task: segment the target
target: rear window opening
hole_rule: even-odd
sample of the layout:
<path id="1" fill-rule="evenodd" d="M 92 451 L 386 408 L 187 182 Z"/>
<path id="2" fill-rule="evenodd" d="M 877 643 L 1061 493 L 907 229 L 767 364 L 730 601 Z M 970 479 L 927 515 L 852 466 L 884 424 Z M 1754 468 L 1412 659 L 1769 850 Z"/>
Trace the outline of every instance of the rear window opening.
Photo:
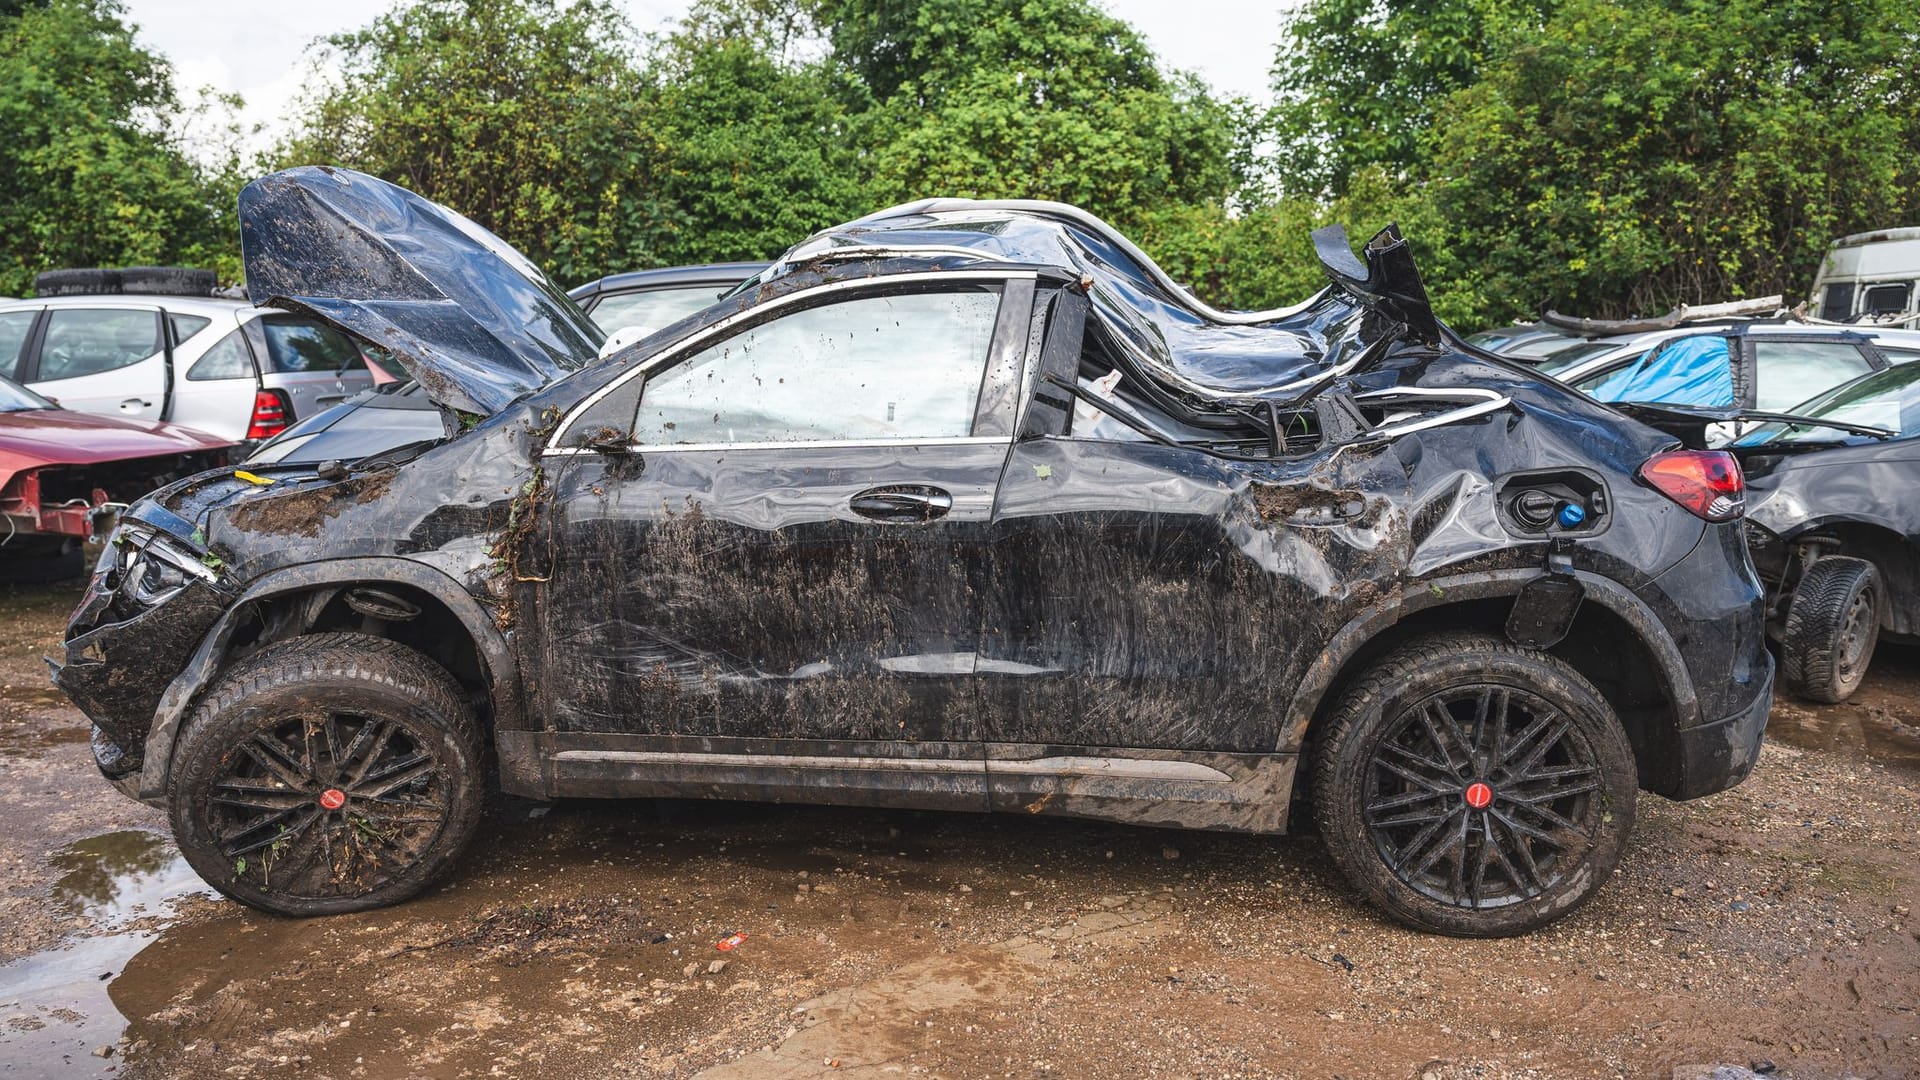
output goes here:
<path id="1" fill-rule="evenodd" d="M 1237 460 L 1263 461 L 1299 458 L 1336 446 L 1389 437 L 1415 425 L 1465 418 L 1505 404 L 1497 395 L 1401 389 L 1354 396 L 1331 386 L 1309 392 L 1298 402 L 1286 406 L 1256 398 L 1199 400 L 1176 392 L 1138 373 L 1138 367 L 1123 355 L 1097 317 L 1088 320 L 1073 386 L 1066 394 L 1051 395 L 1043 386 L 1039 398 L 1051 398 L 1065 411 L 1062 435 L 1078 438 L 1114 441 L 1154 441 Z"/>

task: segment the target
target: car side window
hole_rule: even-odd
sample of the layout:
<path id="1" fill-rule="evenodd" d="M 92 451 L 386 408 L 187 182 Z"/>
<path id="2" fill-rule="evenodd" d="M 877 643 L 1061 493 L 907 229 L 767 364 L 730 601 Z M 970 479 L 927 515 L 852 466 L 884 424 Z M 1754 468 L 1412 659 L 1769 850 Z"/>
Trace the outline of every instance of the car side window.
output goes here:
<path id="1" fill-rule="evenodd" d="M 213 320 L 207 317 L 172 313 L 167 316 L 173 344 L 180 345 L 209 326 Z"/>
<path id="2" fill-rule="evenodd" d="M 607 295 L 600 299 L 588 314 L 595 324 L 609 333 L 628 327 L 644 328 L 649 333 L 659 330 L 715 303 L 725 289 L 708 284 L 693 287 L 663 288 Z"/>
<path id="3" fill-rule="evenodd" d="M 131 366 L 158 354 L 162 348 L 159 319 L 155 311 L 131 309 L 56 309 L 50 312 L 40 351 L 37 381 L 52 381 L 98 374 Z"/>
<path id="4" fill-rule="evenodd" d="M 12 377 L 22 348 L 38 314 L 37 310 L 0 313 L 0 376 Z"/>
<path id="5" fill-rule="evenodd" d="M 270 369 L 276 373 L 305 372 L 331 373 L 356 367 L 363 363 L 359 350 L 347 336 L 331 328 L 306 319 L 279 317 L 261 319 Z"/>
<path id="6" fill-rule="evenodd" d="M 235 329 L 210 348 L 191 366 L 186 376 L 190 381 L 203 381 L 254 377 L 253 361 L 240 329 Z"/>
<path id="7" fill-rule="evenodd" d="M 1911 283 L 1905 282 L 1870 285 L 1864 291 L 1861 306 L 1862 314 L 1870 316 L 1903 315 L 1908 309 Z"/>
<path id="8" fill-rule="evenodd" d="M 1892 365 L 1901 365 L 1920 360 L 1920 349 L 1892 348 L 1882 346 L 1881 351 Z M 0 344 L 0 361 L 4 360 L 4 346 Z"/>
<path id="9" fill-rule="evenodd" d="M 1870 371 L 1872 366 L 1857 347 L 1843 342 L 1807 342 L 1784 340 L 1755 340 L 1755 402 L 1758 409 L 1765 411 L 1785 411 L 1841 383 Z"/>
<path id="10" fill-rule="evenodd" d="M 646 379 L 631 437 L 642 446 L 868 440 L 902 440 L 969 436 L 1000 302 L 998 287 L 861 298 L 800 310 L 735 334 Z"/>

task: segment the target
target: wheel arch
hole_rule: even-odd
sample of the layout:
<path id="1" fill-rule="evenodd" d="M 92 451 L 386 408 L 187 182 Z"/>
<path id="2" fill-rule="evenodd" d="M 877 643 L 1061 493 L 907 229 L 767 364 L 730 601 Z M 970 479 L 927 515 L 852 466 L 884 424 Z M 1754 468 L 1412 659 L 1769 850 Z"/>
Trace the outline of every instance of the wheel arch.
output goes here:
<path id="1" fill-rule="evenodd" d="M 1914 635 L 1920 627 L 1920 604 L 1920 561 L 1905 535 L 1890 524 L 1854 517 L 1828 517 L 1807 522 L 1780 537 L 1781 544 L 1788 549 L 1810 542 L 1833 541 L 1836 546 L 1830 554 L 1849 556 L 1872 563 L 1887 586 L 1884 628 L 1903 635 Z"/>
<path id="2" fill-rule="evenodd" d="M 461 631 L 420 650 L 443 665 L 482 707 L 483 728 L 489 741 L 494 730 L 523 728 L 526 719 L 516 658 L 485 608 L 451 576 L 427 564 L 397 556 L 327 560 L 273 571 L 253 581 L 206 633 L 192 659 L 164 692 L 147 740 L 136 794 L 144 801 L 164 800 L 179 729 L 203 692 L 235 662 L 260 645 L 329 628 L 324 622 L 340 605 L 345 591 L 356 586 L 379 586 L 417 600 L 436 625 Z M 406 634 L 380 634 L 412 645 Z M 250 638 L 245 635 L 257 624 L 261 629 Z"/>
<path id="3" fill-rule="evenodd" d="M 1546 652 L 1565 660 L 1598 689 L 1616 713 L 1633 747 L 1642 788 L 1661 794 L 1677 791 L 1682 785 L 1680 731 L 1700 723 L 1700 708 L 1693 682 L 1678 649 L 1647 605 L 1623 586 L 1602 576 L 1576 573 L 1587 593 L 1566 639 Z M 1430 580 L 1391 603 L 1368 609 L 1337 631 L 1297 687 L 1288 708 L 1278 749 L 1308 755 L 1319 723 L 1334 706 L 1344 691 L 1378 657 L 1410 638 L 1445 629 L 1479 629 L 1504 639 L 1507 616 L 1522 586 L 1540 575 L 1538 570 L 1487 572 Z"/>

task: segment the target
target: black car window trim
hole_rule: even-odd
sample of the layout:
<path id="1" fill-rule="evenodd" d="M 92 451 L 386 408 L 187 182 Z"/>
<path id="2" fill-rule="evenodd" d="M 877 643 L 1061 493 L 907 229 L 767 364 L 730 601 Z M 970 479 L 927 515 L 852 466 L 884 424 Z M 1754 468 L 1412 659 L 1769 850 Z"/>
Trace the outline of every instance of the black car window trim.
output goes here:
<path id="1" fill-rule="evenodd" d="M 923 290 L 927 285 L 992 283 L 1004 285 L 1016 281 L 1038 281 L 1037 270 L 1004 270 L 974 271 L 958 270 L 909 273 L 826 283 L 777 297 L 727 316 L 683 338 L 650 357 L 627 368 L 565 411 L 542 456 L 564 456 L 602 452 L 590 446 L 566 444 L 576 422 L 597 404 L 633 380 L 686 358 L 715 340 L 746 329 L 792 306 L 812 306 L 846 292 L 871 292 L 875 295 Z M 1012 434 L 921 439 L 822 441 L 798 443 L 679 444 L 663 447 L 646 447 L 630 442 L 627 448 L 648 450 L 789 449 L 800 447 L 851 447 L 917 445 L 958 445 L 1012 442 Z M 989 348 L 989 356 L 995 356 L 1003 323 L 996 320 L 994 343 Z M 1013 332 L 1024 339 L 1024 327 L 1016 327 Z M 1003 288 L 1002 307 L 1007 303 Z"/>

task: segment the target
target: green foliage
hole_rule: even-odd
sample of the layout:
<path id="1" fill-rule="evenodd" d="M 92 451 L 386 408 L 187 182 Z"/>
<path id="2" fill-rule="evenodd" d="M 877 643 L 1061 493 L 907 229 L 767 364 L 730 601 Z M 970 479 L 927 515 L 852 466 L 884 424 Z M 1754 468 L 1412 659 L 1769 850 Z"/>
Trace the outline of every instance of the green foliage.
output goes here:
<path id="1" fill-rule="evenodd" d="M 853 89 L 841 72 L 828 62 L 790 63 L 782 58 L 796 27 L 777 12 L 754 18 L 727 17 L 725 12 L 710 7 L 697 9 L 682 30 L 669 39 L 649 67 L 656 102 L 656 133 L 663 159 L 655 194 L 685 224 L 662 238 L 654 258 L 661 265 L 768 258 L 812 232 L 874 210 L 850 128 L 852 121 L 845 104 Z"/>
<path id="2" fill-rule="evenodd" d="M 1474 83 L 1494 47 L 1536 33 L 1558 0 L 1309 0 L 1286 30 L 1274 70 L 1275 102 L 1267 130 L 1277 147 L 1270 183 L 1281 193 L 1300 195 L 1344 194 L 1356 172 L 1378 165 L 1395 176 L 1416 172 L 1427 158 L 1425 135 L 1441 103 L 1453 92 Z"/>
<path id="3" fill-rule="evenodd" d="M 1090 208 L 1122 228 L 1139 227 L 1152 210 L 1170 205 L 1220 204 L 1231 187 L 1230 155 L 1235 141 L 1229 112 L 1189 76 L 1166 75 L 1134 29 L 1083 0 L 939 0 L 909 4 L 888 0 L 827 0 L 821 11 L 838 60 L 863 83 L 875 104 L 859 118 L 859 142 L 869 149 L 876 205 L 934 195 L 1057 199 Z"/>
<path id="4" fill-rule="evenodd" d="M 622 18 L 600 0 L 422 0 L 398 6 L 365 28 L 326 39 L 339 62 L 339 78 L 310 97 L 299 134 L 279 155 L 283 163 L 339 163 L 390 179 L 468 214 L 509 239 L 561 281 L 578 281 L 655 262 L 655 248 L 679 223 L 676 209 L 659 199 L 663 155 L 654 118 L 654 96 L 635 68 Z"/>
<path id="5" fill-rule="evenodd" d="M 1920 218 L 1920 8 L 1900 0 L 1569 0 L 1539 33 L 1511 43 L 1478 83 L 1457 93 L 1443 107 L 1430 141 L 1435 202 L 1446 220 L 1454 256 L 1472 270 L 1455 281 L 1485 298 L 1483 313 L 1497 317 L 1556 306 L 1598 316 L 1656 311 L 1674 304 L 1778 293 L 1803 297 L 1822 252 L 1834 235 Z"/>
<path id="6" fill-rule="evenodd" d="M 43 4 L 9 4 L 0 15 L 0 168 L 0 295 L 30 293 L 35 273 L 63 267 L 157 263 L 213 264 L 233 246 L 218 229 L 219 209 L 198 167 L 183 153 L 178 126 L 183 114 L 165 61 L 138 46 L 116 0 L 56 0 Z"/>
<path id="7" fill-rule="evenodd" d="M 1275 69 L 1273 106 L 1219 101 L 1190 76 L 1165 70 L 1137 32 L 1090 0 L 700 0 L 670 35 L 638 40 L 608 0 L 401 0 L 383 17 L 325 42 L 339 75 L 313 89 L 273 164 L 337 162 L 390 178 L 476 217 L 569 283 L 645 266 L 771 256 L 815 230 L 891 203 L 934 195 L 1052 198 L 1083 205 L 1130 233 L 1176 276 L 1219 305 L 1253 308 L 1297 302 L 1324 282 L 1306 233 L 1332 220 L 1350 223 L 1356 240 L 1394 220 L 1410 236 L 1441 317 L 1469 327 L 1551 306 L 1604 317 L 1773 292 L 1801 296 L 1827 243 L 1838 234 L 1920 220 L 1920 6 L 1900 0 L 1311 0 L 1291 18 Z M 165 62 L 138 47 L 115 0 L 0 0 L 0 284 L 0 294 L 24 291 L 38 268 L 180 261 L 238 270 L 230 213 L 238 186 L 267 167 L 243 155 L 233 99 L 206 95 L 183 107 Z"/>

